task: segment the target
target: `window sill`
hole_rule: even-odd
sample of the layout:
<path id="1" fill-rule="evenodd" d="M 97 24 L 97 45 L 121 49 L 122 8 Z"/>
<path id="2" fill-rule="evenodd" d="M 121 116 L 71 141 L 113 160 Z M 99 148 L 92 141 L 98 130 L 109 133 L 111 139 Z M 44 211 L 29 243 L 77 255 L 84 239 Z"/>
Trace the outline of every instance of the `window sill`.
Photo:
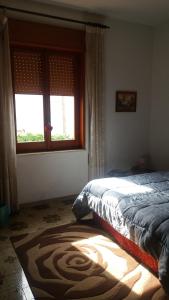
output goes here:
<path id="1" fill-rule="evenodd" d="M 15 155 L 20 156 L 35 156 L 39 155 L 37 156 L 42 155 L 54 155 L 65 154 L 81 152 L 85 152 L 88 150 L 85 148 L 81 149 L 78 149 L 64 150 L 50 151 L 36 152 L 22 153 L 18 153 Z"/>

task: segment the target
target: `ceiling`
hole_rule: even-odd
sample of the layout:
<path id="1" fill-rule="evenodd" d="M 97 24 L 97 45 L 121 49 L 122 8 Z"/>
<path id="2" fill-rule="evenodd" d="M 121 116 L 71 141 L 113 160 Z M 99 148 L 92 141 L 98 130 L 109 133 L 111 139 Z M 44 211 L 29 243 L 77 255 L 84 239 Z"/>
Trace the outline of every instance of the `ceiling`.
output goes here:
<path id="1" fill-rule="evenodd" d="M 34 0 L 35 2 L 44 3 L 63 6 L 67 8 L 71 8 L 85 11 L 89 13 L 95 13 L 99 14 L 113 18 L 125 20 L 153 26 L 169 22 L 169 0 Z"/>

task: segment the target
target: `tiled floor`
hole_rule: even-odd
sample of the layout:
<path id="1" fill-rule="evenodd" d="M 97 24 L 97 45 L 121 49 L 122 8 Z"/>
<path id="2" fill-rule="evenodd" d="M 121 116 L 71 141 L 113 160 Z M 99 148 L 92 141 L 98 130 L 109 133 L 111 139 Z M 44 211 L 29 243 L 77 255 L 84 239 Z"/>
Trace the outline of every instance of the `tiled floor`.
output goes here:
<path id="1" fill-rule="evenodd" d="M 23 207 L 21 208 L 19 213 L 11 218 L 8 225 L 0 229 L 0 299 L 7 300 L 30 300 L 34 299 L 30 289 L 26 278 L 10 241 L 11 236 L 20 234 L 24 233 L 33 232 L 37 231 L 39 229 L 43 229 L 76 221 L 71 211 L 72 203 L 73 199 L 56 200 L 49 200 L 47 203 L 46 201 L 40 204 L 32 204 L 31 206 Z"/>

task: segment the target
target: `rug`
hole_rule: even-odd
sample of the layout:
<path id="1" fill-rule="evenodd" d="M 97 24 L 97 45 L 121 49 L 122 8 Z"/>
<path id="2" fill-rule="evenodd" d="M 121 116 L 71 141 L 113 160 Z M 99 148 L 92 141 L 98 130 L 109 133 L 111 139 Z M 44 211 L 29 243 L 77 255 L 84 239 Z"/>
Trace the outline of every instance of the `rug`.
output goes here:
<path id="1" fill-rule="evenodd" d="M 163 290 L 157 278 L 122 249 L 110 238 L 101 230 L 91 225 L 81 224 L 69 224 L 67 225 L 51 228 L 33 233 L 12 237 L 12 242 L 27 278 L 35 299 L 40 300 L 102 300 L 164 300 L 168 299 Z"/>

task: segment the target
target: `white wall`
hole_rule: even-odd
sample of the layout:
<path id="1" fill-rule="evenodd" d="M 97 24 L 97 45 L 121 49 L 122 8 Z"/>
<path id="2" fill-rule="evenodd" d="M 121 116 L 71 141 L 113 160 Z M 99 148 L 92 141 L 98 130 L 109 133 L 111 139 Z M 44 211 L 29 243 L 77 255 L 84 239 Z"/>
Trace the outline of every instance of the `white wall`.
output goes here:
<path id="1" fill-rule="evenodd" d="M 17 169 L 18 181 L 19 203 L 25 203 L 48 199 L 59 197 L 63 197 L 73 195 L 78 193 L 86 183 L 88 179 L 87 150 L 73 150 L 71 151 L 63 151 L 47 153 L 21 154 L 17 155 Z"/>
<path id="2" fill-rule="evenodd" d="M 113 168 L 129 168 L 139 157 L 139 156 L 148 152 L 148 124 L 151 82 L 152 42 L 152 31 L 149 27 L 122 22 L 118 21 L 106 20 L 106 23 L 112 27 L 106 31 L 106 43 L 105 48 L 106 52 L 105 63 L 105 81 L 106 85 L 105 102 L 105 167 L 107 171 Z M 36 154 L 23 154 L 17 156 L 17 168 L 18 180 L 19 202 L 22 203 L 31 202 L 46 199 L 71 195 L 79 192 L 88 179 L 88 159 L 87 150 L 58 152 Z M 71 10 L 71 11 L 36 4 L 29 7 L 30 3 L 17 0 L 15 5 L 25 9 L 28 7 L 32 10 L 37 11 L 81 19 L 81 20 L 100 21 L 100 17 Z M 116 90 L 136 90 L 138 94 L 137 113 L 115 113 L 115 94 Z M 9 0 L 0 0 L 7 5 L 13 5 L 13 1 Z M 20 18 L 25 18 L 22 14 Z"/>
<path id="3" fill-rule="evenodd" d="M 148 131 L 149 109 L 151 89 L 151 74 L 152 52 L 152 31 L 149 27 L 116 21 L 111 21 L 111 29 L 106 31 L 106 43 L 105 48 L 106 52 L 105 63 L 105 80 L 106 84 L 105 105 L 105 166 L 106 172 L 113 168 L 120 168 L 125 169 L 131 167 L 142 154 L 148 153 Z M 19 196 L 20 202 L 29 202 L 74 194 L 79 192 L 88 179 L 87 150 L 86 151 L 57 153 L 22 155 L 18 156 L 18 170 Z M 125 90 L 136 90 L 138 94 L 137 109 L 137 113 L 115 113 L 115 92 L 120 89 Z"/>
<path id="4" fill-rule="evenodd" d="M 169 113 L 169 25 L 165 25 L 156 29 L 154 37 L 154 46 L 153 63 L 152 92 L 151 115 L 150 138 L 150 152 L 152 157 L 152 161 L 155 168 L 164 170 L 169 168 Z"/>
<path id="5" fill-rule="evenodd" d="M 106 125 L 105 144 L 106 170 L 114 169 L 118 168 L 125 169 L 132 167 L 140 156 L 149 152 L 148 145 L 149 112 L 150 108 L 151 89 L 152 55 L 153 31 L 150 27 L 118 21 L 111 21 L 111 29 L 106 31 L 106 75 L 105 120 Z M 130 90 L 137 91 L 137 111 L 132 113 L 115 112 L 115 92 L 118 90 Z"/>
<path id="6" fill-rule="evenodd" d="M 57 151 L 45 153 L 23 154 L 17 154 L 17 166 L 18 188 L 19 203 L 25 203 L 37 201 L 74 195 L 79 193 L 88 180 L 88 159 L 87 142 L 86 145 L 86 149 L 82 150 L 66 151 Z M 40 4 L 29 1 L 15 0 L 1 0 L 2 4 L 23 9 L 27 9 L 31 11 L 54 15 L 83 20 L 85 16 L 83 12 L 65 9 L 59 7 Z M 72 23 L 62 22 L 52 19 L 38 17 L 9 11 L 7 15 L 26 20 L 50 23 L 66 27 L 73 27 L 80 28 L 83 26 Z M 93 15 L 94 20 L 97 21 L 97 16 Z M 91 15 L 87 14 L 90 21 Z M 86 133 L 87 131 L 87 125 L 86 127 Z"/>

